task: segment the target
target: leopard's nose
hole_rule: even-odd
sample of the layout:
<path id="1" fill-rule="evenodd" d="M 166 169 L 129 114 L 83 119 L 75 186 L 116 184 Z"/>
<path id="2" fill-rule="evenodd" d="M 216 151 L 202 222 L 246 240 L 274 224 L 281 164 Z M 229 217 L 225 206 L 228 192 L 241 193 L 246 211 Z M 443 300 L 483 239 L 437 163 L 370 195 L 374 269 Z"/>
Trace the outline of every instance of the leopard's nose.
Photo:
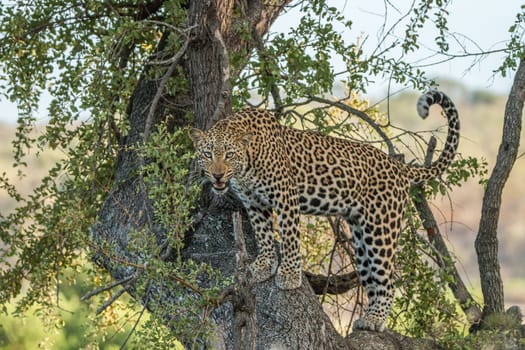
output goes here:
<path id="1" fill-rule="evenodd" d="M 220 174 L 214 173 L 211 175 L 218 181 L 220 181 L 224 175 L 224 173 L 218 173 Z"/>

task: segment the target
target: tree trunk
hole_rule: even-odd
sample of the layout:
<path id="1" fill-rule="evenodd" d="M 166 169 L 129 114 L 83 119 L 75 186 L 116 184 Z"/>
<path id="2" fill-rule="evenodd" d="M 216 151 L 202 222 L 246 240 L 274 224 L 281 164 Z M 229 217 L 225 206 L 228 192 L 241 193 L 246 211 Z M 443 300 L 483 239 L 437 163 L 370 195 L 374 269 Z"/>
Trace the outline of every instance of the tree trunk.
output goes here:
<path id="1" fill-rule="evenodd" d="M 94 259 L 118 281 L 137 274 L 137 265 L 144 264 L 143 257 L 133 254 L 127 247 L 131 233 L 148 227 L 156 237 L 159 245 L 165 240 L 165 230 L 153 222 L 154 212 L 139 171 L 143 161 L 134 149 L 143 144 L 145 130 L 152 130 L 164 118 L 162 105 L 155 109 L 155 113 L 148 118 L 150 108 L 157 92 L 158 82 L 147 78 L 145 73 L 137 86 L 130 102 L 129 114 L 130 130 L 123 142 L 116 164 L 114 184 L 100 210 L 98 220 L 92 229 L 93 240 L 99 244 L 99 249 L 94 252 Z M 223 98 L 223 107 L 227 112 L 229 108 L 228 83 L 224 80 L 224 52 L 249 52 L 252 45 L 239 39 L 231 24 L 233 10 L 240 11 L 252 29 L 262 37 L 289 0 L 272 1 L 271 5 L 263 6 L 259 0 L 250 0 L 238 3 L 234 1 L 190 1 L 188 8 L 189 26 L 196 26 L 196 37 L 188 46 L 182 69 L 188 81 L 195 127 L 210 127 Z M 377 344 L 366 346 L 370 349 L 409 349 L 422 345 L 396 334 L 367 332 L 358 332 L 345 339 L 339 335 L 321 306 L 307 279 L 303 277 L 303 284 L 298 290 L 286 291 L 278 289 L 272 279 L 254 286 L 256 321 L 256 349 L 355 349 L 363 347 L 371 342 Z M 230 277 L 236 274 L 236 252 L 232 221 L 232 213 L 241 209 L 238 203 L 210 197 L 200 203 L 198 217 L 202 218 L 195 225 L 195 230 L 187 234 L 182 254 L 183 258 L 206 263 L 220 270 L 223 276 Z M 225 303 L 212 312 L 212 319 L 216 325 L 215 335 L 211 341 L 214 349 L 234 349 L 233 322 L 235 309 L 231 303 Z M 138 298 L 146 307 L 154 297 L 156 309 L 163 310 L 162 306 L 178 303 L 168 289 L 150 282 L 146 295 L 138 294 L 132 286 L 128 290 L 133 297 Z M 244 228 L 247 249 L 251 256 L 255 256 L 256 250 L 255 238 L 245 217 Z M 109 247 L 116 258 L 104 254 L 104 247 Z M 120 263 L 123 261 L 133 262 L 133 266 Z M 168 320 L 177 315 L 163 315 Z"/>
<path id="2" fill-rule="evenodd" d="M 497 229 L 501 204 L 502 191 L 517 156 L 519 146 L 522 121 L 522 116 L 525 97 L 525 61 L 522 59 L 517 70 L 505 109 L 502 140 L 498 152 L 497 160 L 487 185 L 484 196 L 478 234 L 475 243 L 480 273 L 481 285 L 484 299 L 483 316 L 485 317 L 493 313 L 500 313 L 504 311 L 504 296 L 498 257 L 498 246 Z"/>

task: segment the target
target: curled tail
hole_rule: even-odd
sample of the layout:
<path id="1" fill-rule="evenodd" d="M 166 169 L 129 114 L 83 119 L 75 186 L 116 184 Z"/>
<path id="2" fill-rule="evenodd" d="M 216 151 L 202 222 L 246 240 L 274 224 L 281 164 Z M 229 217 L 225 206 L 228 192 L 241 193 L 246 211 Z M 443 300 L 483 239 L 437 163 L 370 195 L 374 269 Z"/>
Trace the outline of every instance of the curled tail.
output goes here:
<path id="1" fill-rule="evenodd" d="M 433 162 L 429 167 L 413 166 L 409 166 L 409 176 L 413 183 L 419 183 L 438 176 L 451 164 L 456 154 L 459 142 L 459 116 L 454 104 L 450 98 L 442 92 L 435 90 L 431 90 L 419 97 L 417 104 L 417 110 L 419 115 L 425 119 L 428 115 L 430 106 L 434 104 L 439 104 L 442 108 L 448 121 L 448 132 L 444 148 L 436 161 Z"/>

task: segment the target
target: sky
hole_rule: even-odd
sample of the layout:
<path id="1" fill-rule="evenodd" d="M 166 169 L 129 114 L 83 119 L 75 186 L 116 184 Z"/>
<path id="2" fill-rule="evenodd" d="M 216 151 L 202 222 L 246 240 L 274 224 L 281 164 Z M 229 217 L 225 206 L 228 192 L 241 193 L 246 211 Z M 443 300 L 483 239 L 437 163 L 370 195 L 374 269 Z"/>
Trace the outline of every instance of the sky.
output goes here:
<path id="1" fill-rule="evenodd" d="M 449 13 L 448 26 L 450 32 L 456 34 L 459 43 L 466 46 L 470 52 L 476 52 L 503 48 L 510 35 L 508 28 L 513 24 L 522 4 L 516 0 L 485 1 L 473 0 L 452 0 L 447 9 Z M 332 6 L 336 6 L 345 14 L 345 18 L 352 20 L 352 31 L 343 33 L 346 40 L 355 42 L 360 38 L 366 38 L 363 49 L 365 53 L 370 52 L 377 46 L 378 39 L 381 35 L 382 25 L 386 22 L 386 28 L 390 28 L 403 14 L 407 12 L 412 1 L 364 0 L 355 1 L 349 0 L 329 0 Z M 498 93 L 507 94 L 510 88 L 513 74 L 509 74 L 506 79 L 491 73 L 501 65 L 504 54 L 493 54 L 483 59 L 467 57 L 429 66 L 424 68 L 430 78 L 445 78 L 459 80 L 469 88 L 493 90 Z M 412 61 L 422 64 L 429 64 L 444 59 L 436 57 L 429 58 L 434 52 L 428 49 L 432 45 L 436 32 L 431 23 L 421 30 L 421 48 L 411 56 Z M 297 9 L 292 16 L 282 16 L 271 29 L 286 32 L 288 27 L 296 25 L 300 16 Z M 378 81 L 368 88 L 368 93 L 385 95 L 387 87 L 386 82 Z M 405 23 L 401 23 L 390 37 L 402 37 L 406 27 Z M 458 45 L 451 45 L 451 53 L 461 53 Z M 390 5 L 395 4 L 395 8 Z"/>
<path id="2" fill-rule="evenodd" d="M 458 40 L 472 51 L 477 51 L 476 45 L 483 50 L 490 50 L 503 48 L 510 35 L 508 29 L 513 23 L 521 5 L 517 0 L 483 1 L 475 0 L 453 0 L 447 9 L 450 13 L 448 25 L 450 32 L 459 33 Z M 352 31 L 344 33 L 345 38 L 350 41 L 355 41 L 366 36 L 364 50 L 372 50 L 377 44 L 377 39 L 380 35 L 382 26 L 385 22 L 389 28 L 407 9 L 400 6 L 409 6 L 413 1 L 361 0 L 357 1 L 345 0 L 331 0 L 332 6 L 336 6 L 343 11 L 347 18 L 353 21 Z M 481 89 L 488 89 L 505 95 L 510 90 L 513 74 L 508 74 L 507 78 L 493 75 L 493 71 L 497 69 L 502 60 L 503 54 L 495 54 L 478 61 L 471 57 L 464 58 L 425 67 L 429 78 L 445 78 L 458 80 L 470 88 Z M 435 32 L 426 27 L 421 34 L 422 48 L 410 58 L 422 64 L 429 64 L 439 59 L 435 57 L 428 59 L 432 52 L 427 49 L 426 43 L 432 44 Z M 285 32 L 299 21 L 297 9 L 279 18 L 271 29 L 276 32 Z M 0 103 L 0 122 L 15 123 L 17 116 L 16 106 L 1 98 Z M 384 97 L 387 90 L 387 82 L 378 80 L 368 88 L 368 93 L 379 98 Z M 46 120 L 45 106 L 50 98 L 46 96 L 38 113 L 37 120 L 42 121 Z M 403 34 L 404 26 L 392 34 L 399 37 Z M 335 70 L 342 69 L 342 65 L 338 67 L 339 63 L 334 62 Z M 390 5 L 385 9 L 385 4 L 395 4 L 395 8 Z M 403 87 L 393 87 L 398 90 Z"/>

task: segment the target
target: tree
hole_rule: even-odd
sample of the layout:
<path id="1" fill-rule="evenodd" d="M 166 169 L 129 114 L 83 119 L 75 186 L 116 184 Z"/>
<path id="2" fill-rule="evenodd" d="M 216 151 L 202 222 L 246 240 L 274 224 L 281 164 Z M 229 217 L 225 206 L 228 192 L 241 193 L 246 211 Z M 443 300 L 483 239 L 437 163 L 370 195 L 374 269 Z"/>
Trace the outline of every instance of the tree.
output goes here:
<path id="1" fill-rule="evenodd" d="M 484 311 L 485 316 L 495 313 L 500 313 L 504 312 L 503 285 L 500 273 L 500 266 L 498 258 L 497 229 L 501 204 L 502 191 L 518 154 L 524 102 L 525 98 L 525 64 L 521 58 L 509 96 L 505 110 L 502 141 L 499 148 L 497 160 L 485 191 L 478 235 L 476 239 L 475 245 L 479 263 L 480 275 L 486 277 L 481 279 L 484 298 Z"/>
<path id="2" fill-rule="evenodd" d="M 235 198 L 219 202 L 205 188 L 196 200 L 195 189 L 188 181 L 191 158 L 184 128 L 190 124 L 205 129 L 233 109 L 248 102 L 251 87 L 286 121 L 295 114 L 283 114 L 287 108 L 317 99 L 332 89 L 336 75 L 328 58 L 337 53 L 351 70 L 346 84 L 357 90 L 364 89 L 369 75 L 385 74 L 421 90 L 427 83 L 421 71 L 385 54 L 388 50 L 365 59 L 357 43 L 346 44 L 333 28 L 334 21 L 348 26 L 352 23 L 323 1 L 229 1 L 215 0 L 199 1 L 153 0 L 146 3 L 131 1 L 98 2 L 94 1 L 64 2 L 49 0 L 41 4 L 6 5 L 1 8 L 3 49 L 0 57 L 7 84 L 4 94 L 18 104 L 20 114 L 14 150 L 16 167 L 22 170 L 28 149 L 61 148 L 66 154 L 64 161 L 57 163 L 29 199 L 21 196 L 4 175 L 2 185 L 19 204 L 14 213 L 2 218 L 0 236 L 3 242 L 1 301 L 5 303 L 20 293 L 24 279 L 30 284 L 26 295 L 18 305 L 19 313 L 36 303 L 52 310 L 54 301 L 49 292 L 58 289 L 63 268 L 82 270 L 86 254 L 100 269 L 109 273 L 113 279 L 85 297 L 113 291 L 100 307 L 101 312 L 125 292 L 152 315 L 151 328 L 165 326 L 189 348 L 247 348 L 256 341 L 257 348 L 282 347 L 308 349 L 354 349 L 364 342 L 406 344 L 406 348 L 419 344 L 396 334 L 378 335 L 361 332 L 345 338 L 336 331 L 308 282 L 295 292 L 279 291 L 271 280 L 254 287 L 254 295 L 244 282 L 242 262 L 236 263 L 236 255 L 243 245 L 239 231 L 244 231 L 247 250 L 253 255 L 255 242 L 246 218 L 241 221 L 235 213 L 242 211 Z M 417 47 L 417 30 L 431 12 L 443 19 L 442 8 L 422 3 L 412 11 L 406 38 L 398 44 L 407 52 Z M 292 37 L 277 35 L 269 39 L 269 29 L 277 17 L 287 11 L 287 6 L 301 6 L 303 16 Z M 30 132 L 42 91 L 49 90 L 53 98 L 49 108 L 50 120 L 43 135 L 33 141 Z M 333 131 L 324 108 L 315 108 L 301 120 L 311 119 L 320 130 Z M 356 108 L 329 100 L 329 104 L 359 115 L 384 137 L 386 132 Z M 156 342 L 172 340 L 170 335 L 154 334 Z M 318 276 L 321 286 L 339 278 Z M 257 337 L 253 337 L 255 318 Z"/>

